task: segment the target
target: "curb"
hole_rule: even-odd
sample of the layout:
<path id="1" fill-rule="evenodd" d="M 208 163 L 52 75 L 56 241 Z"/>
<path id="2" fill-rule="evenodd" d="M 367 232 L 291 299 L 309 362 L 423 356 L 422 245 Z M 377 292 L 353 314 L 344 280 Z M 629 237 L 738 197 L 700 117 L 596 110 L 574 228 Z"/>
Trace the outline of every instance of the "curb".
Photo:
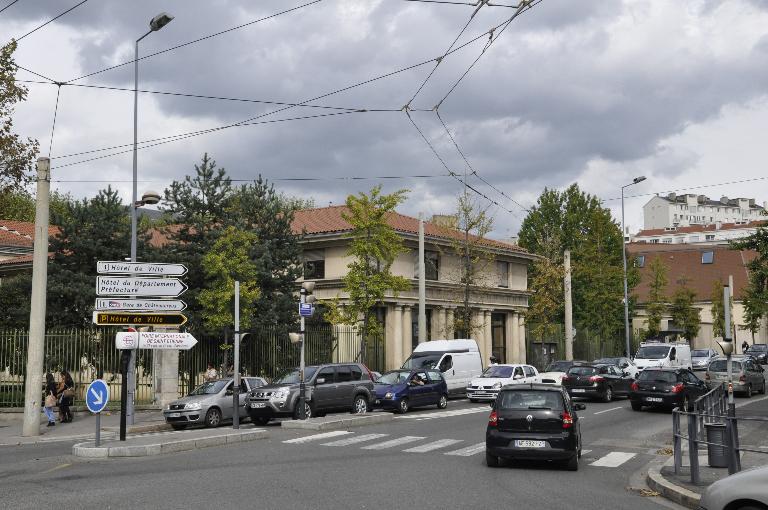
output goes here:
<path id="1" fill-rule="evenodd" d="M 377 413 L 366 415 L 351 415 L 347 417 L 327 419 L 323 418 L 312 418 L 305 420 L 299 420 L 285 421 L 281 422 L 281 428 L 286 429 L 295 429 L 321 431 L 336 430 L 388 422 L 392 421 L 394 417 L 392 413 Z"/>
<path id="2" fill-rule="evenodd" d="M 150 432 L 167 431 L 173 430 L 172 429 L 171 425 L 165 422 L 141 425 L 132 425 L 127 427 L 126 432 L 128 434 L 137 434 Z M 119 433 L 121 427 L 108 426 L 110 427 L 102 427 L 101 431 Z"/>
<path id="3" fill-rule="evenodd" d="M 681 505 L 694 510 L 698 508 L 701 497 L 701 495 L 675 484 L 664 478 L 660 471 L 662 467 L 673 464 L 674 460 L 672 457 L 662 465 L 656 465 L 649 468 L 647 476 L 647 483 L 650 488 L 660 493 L 663 497 Z"/>
<path id="4" fill-rule="evenodd" d="M 131 457 L 138 457 L 159 455 L 228 444 L 268 438 L 268 432 L 263 429 L 256 429 L 242 432 L 224 434 L 199 438 L 175 440 L 145 445 L 98 447 L 93 446 L 93 442 L 85 442 L 74 445 L 72 452 L 75 457 L 90 458 Z"/>

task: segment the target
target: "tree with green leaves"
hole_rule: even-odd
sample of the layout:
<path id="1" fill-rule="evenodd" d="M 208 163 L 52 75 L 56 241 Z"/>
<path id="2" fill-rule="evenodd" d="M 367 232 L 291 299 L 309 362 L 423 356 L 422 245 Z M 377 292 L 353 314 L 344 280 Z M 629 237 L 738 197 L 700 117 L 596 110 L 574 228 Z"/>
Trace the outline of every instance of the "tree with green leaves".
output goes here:
<path id="1" fill-rule="evenodd" d="M 713 323 L 713 336 L 724 338 L 725 330 L 725 317 L 724 294 L 724 283 L 719 279 L 713 282 L 711 294 L 711 312 Z M 731 296 L 730 305 L 732 313 L 733 297 Z"/>
<path id="2" fill-rule="evenodd" d="M 344 278 L 344 290 L 349 295 L 348 302 L 341 306 L 338 299 L 328 303 L 329 307 L 326 317 L 334 324 L 353 324 L 361 333 L 360 360 L 365 362 L 367 339 L 382 333 L 382 326 L 376 318 L 375 308 L 381 305 L 388 293 L 395 295 L 410 288 L 409 279 L 391 274 L 391 267 L 398 255 L 405 250 L 402 239 L 388 223 L 387 218 L 405 198 L 407 190 L 400 190 L 390 194 L 381 194 L 381 186 L 376 186 L 369 194 L 363 193 L 348 196 L 346 201 L 347 211 L 341 215 L 353 227 L 348 236 L 351 240 L 348 255 L 354 259 L 348 265 L 348 271 Z"/>
<path id="3" fill-rule="evenodd" d="M 649 337 L 657 337 L 661 330 L 661 320 L 668 308 L 668 301 L 666 293 L 666 289 L 668 282 L 668 269 L 660 257 L 654 257 L 649 266 L 649 291 L 648 300 L 646 307 L 648 326 L 647 333 Z"/>
<path id="4" fill-rule="evenodd" d="M 697 336 L 700 329 L 700 309 L 694 305 L 696 297 L 695 291 L 688 286 L 689 280 L 684 277 L 679 280 L 677 289 L 672 294 L 669 311 L 676 326 L 683 330 L 682 336 L 690 342 Z"/>
<path id="5" fill-rule="evenodd" d="M 740 328 L 750 331 L 754 342 L 754 336 L 760 329 L 763 320 L 768 318 L 768 228 L 760 226 L 755 233 L 746 238 L 732 243 L 732 248 L 740 250 L 752 250 L 757 253 L 756 257 L 746 264 L 749 271 L 749 281 L 742 297 L 742 301 L 744 308 L 744 324 Z"/>
<path id="6" fill-rule="evenodd" d="M 0 220 L 10 220 L 27 222 L 31 223 L 35 221 L 35 197 L 25 189 L 19 189 L 15 190 L 9 190 L 0 194 Z M 70 193 L 62 193 L 55 190 L 50 193 L 49 202 L 50 218 L 60 218 L 67 213 L 69 204 L 74 201 Z"/>
<path id="7" fill-rule="evenodd" d="M 29 181 L 35 157 L 38 151 L 38 142 L 30 138 L 23 140 L 13 129 L 13 116 L 16 105 L 26 100 L 28 89 L 18 84 L 15 75 L 18 68 L 13 60 L 13 54 L 17 47 L 16 41 L 12 40 L 0 48 L 0 199 L 5 192 L 20 188 Z"/>

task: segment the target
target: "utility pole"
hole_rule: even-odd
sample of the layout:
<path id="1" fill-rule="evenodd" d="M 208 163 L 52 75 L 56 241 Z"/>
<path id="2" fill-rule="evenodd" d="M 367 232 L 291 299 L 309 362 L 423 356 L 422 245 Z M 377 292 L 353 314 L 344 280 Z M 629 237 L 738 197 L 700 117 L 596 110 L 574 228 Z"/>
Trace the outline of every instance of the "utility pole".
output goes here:
<path id="1" fill-rule="evenodd" d="M 422 343 L 426 341 L 426 326 L 425 271 L 425 255 L 424 228 L 423 213 L 419 213 L 419 218 L 418 263 L 418 298 L 419 302 L 418 313 L 418 343 Z"/>
<path id="2" fill-rule="evenodd" d="M 571 273 L 571 255 L 570 250 L 565 250 L 564 255 L 564 267 L 565 317 L 565 359 L 569 361 L 573 360 L 573 332 L 572 309 Z"/>
<path id="3" fill-rule="evenodd" d="M 37 158 L 37 178 L 35 224 L 30 322 L 25 379 L 25 403 L 22 436 L 39 436 L 40 414 L 42 395 L 43 367 L 44 357 L 47 278 L 50 178 L 50 158 Z"/>
<path id="4" fill-rule="evenodd" d="M 240 290 L 239 281 L 234 281 L 234 320 L 235 324 L 234 341 L 234 371 L 233 394 L 233 429 L 239 429 L 239 417 L 240 371 L 240 326 L 240 317 L 239 306 Z"/>

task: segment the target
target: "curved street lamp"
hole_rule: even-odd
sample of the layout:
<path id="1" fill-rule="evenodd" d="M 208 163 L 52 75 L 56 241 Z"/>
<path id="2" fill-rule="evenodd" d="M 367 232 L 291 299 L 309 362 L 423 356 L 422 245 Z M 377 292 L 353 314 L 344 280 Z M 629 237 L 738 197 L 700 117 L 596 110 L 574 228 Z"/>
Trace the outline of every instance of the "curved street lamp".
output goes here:
<path id="1" fill-rule="evenodd" d="M 634 178 L 632 182 L 621 187 L 622 230 L 623 267 L 624 308 L 625 328 L 626 356 L 631 359 L 630 325 L 629 323 L 628 300 L 627 266 L 626 249 L 626 242 L 624 238 L 626 230 L 625 224 L 624 201 L 624 190 L 625 188 L 639 183 L 647 179 L 645 176 L 639 176 Z"/>

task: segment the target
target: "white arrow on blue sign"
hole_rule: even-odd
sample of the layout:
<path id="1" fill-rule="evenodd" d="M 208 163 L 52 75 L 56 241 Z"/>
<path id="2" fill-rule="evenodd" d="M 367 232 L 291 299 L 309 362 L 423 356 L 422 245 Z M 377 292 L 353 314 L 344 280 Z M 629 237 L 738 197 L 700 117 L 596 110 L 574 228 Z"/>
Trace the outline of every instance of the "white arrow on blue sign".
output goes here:
<path id="1" fill-rule="evenodd" d="M 100 413 L 106 406 L 109 400 L 109 389 L 107 384 L 104 380 L 98 379 L 90 383 L 86 391 L 86 404 L 89 410 L 93 413 Z"/>

